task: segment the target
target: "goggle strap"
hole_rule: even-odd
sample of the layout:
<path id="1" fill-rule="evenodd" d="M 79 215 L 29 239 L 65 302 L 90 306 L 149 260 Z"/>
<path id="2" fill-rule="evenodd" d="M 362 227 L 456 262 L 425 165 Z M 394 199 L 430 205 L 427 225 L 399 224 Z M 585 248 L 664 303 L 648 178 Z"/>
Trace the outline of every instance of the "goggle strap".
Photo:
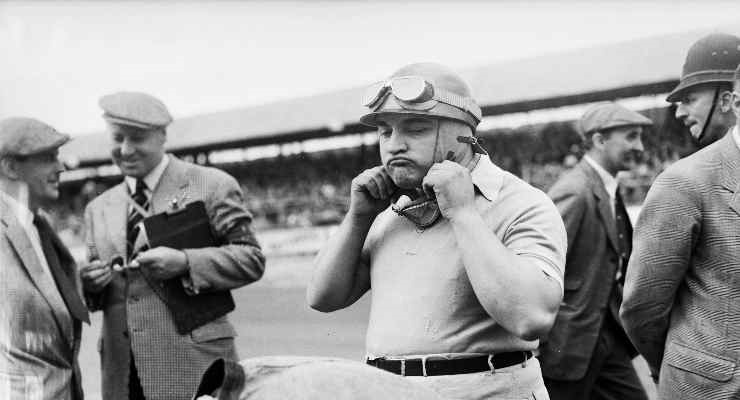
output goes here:
<path id="1" fill-rule="evenodd" d="M 435 87 L 433 99 L 461 109 L 471 114 L 479 121 L 482 119 L 482 113 L 480 107 L 473 101 L 469 98 Z"/>
<path id="2" fill-rule="evenodd" d="M 466 143 L 471 145 L 475 153 L 487 155 L 486 150 L 481 146 L 482 139 L 479 139 L 473 136 L 458 136 L 456 140 L 460 143 Z"/>

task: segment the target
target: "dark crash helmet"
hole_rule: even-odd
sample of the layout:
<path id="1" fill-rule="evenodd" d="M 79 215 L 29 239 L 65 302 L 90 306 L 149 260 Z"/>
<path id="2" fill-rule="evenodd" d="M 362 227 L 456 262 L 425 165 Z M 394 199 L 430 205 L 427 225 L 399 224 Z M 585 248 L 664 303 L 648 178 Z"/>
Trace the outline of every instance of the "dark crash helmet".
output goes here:
<path id="1" fill-rule="evenodd" d="M 709 84 L 732 83 L 734 72 L 740 63 L 740 38 L 733 35 L 721 33 L 713 33 L 700 39 L 691 46 L 687 54 L 679 83 L 667 97 L 667 102 L 678 102 L 688 89 L 703 84 Z"/>

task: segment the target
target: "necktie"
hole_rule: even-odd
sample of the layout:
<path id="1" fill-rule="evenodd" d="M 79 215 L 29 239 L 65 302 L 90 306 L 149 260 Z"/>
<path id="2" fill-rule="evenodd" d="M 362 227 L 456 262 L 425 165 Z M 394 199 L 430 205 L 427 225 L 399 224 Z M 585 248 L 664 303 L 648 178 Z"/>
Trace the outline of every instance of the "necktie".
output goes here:
<path id="1" fill-rule="evenodd" d="M 135 243 L 139 233 L 139 227 L 136 225 L 145 217 L 139 213 L 135 207 L 132 207 L 127 220 L 127 260 L 131 260 L 133 255 Z M 147 188 L 146 184 L 141 179 L 137 179 L 136 184 L 135 191 L 132 198 L 136 203 L 144 209 L 147 210 L 149 201 L 145 191 Z"/>
<path id="2" fill-rule="evenodd" d="M 620 188 L 618 186 L 615 196 L 615 218 L 619 249 L 619 268 L 617 274 L 618 281 L 622 284 L 624 283 L 624 275 L 626 272 L 626 268 L 632 249 L 632 236 L 633 230 L 620 192 Z"/>
<path id="3" fill-rule="evenodd" d="M 65 271 L 60 260 L 60 255 L 57 248 L 60 241 L 46 220 L 42 217 L 35 215 L 33 222 L 37 229 L 41 243 L 41 246 L 48 265 L 57 287 L 68 310 L 75 319 L 89 323 L 89 318 L 87 310 L 74 286 L 74 271 Z"/>

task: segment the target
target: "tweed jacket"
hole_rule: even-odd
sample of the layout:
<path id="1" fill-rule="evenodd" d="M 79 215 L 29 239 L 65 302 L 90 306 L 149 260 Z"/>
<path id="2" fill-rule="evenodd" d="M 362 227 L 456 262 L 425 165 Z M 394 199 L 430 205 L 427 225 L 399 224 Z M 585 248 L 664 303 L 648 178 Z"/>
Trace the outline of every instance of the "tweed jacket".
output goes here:
<path id="1" fill-rule="evenodd" d="M 0 197 L 0 399 L 25 400 L 71 400 L 75 392 L 81 397 L 80 377 L 77 356 L 79 351 L 81 327 L 79 322 L 72 318 L 49 270 L 43 266 L 32 246 L 31 241 L 9 204 Z M 54 238 L 61 252 L 60 261 L 67 270 L 76 269 L 73 258 L 58 239 Z"/>
<path id="2" fill-rule="evenodd" d="M 194 392 L 200 375 L 213 360 L 220 358 L 237 360 L 233 337 L 237 334 L 225 315 L 184 334 L 178 334 L 169 310 L 162 300 L 151 288 L 138 270 L 133 269 L 115 273 L 114 278 L 100 295 L 88 295 L 88 307 L 103 310 L 103 330 L 99 344 L 101 356 L 103 397 L 107 400 L 127 399 L 130 356 L 132 351 L 142 387 L 148 400 L 167 399 L 189 399 Z M 264 272 L 264 258 L 251 228 L 251 216 L 245 208 L 242 191 L 234 178 L 219 170 L 187 163 L 170 156 L 170 161 L 151 195 L 150 208 L 155 213 L 166 211 L 175 198 L 181 206 L 197 201 L 204 201 L 213 231 L 224 246 L 185 250 L 190 268 L 187 288 L 193 293 L 199 292 L 231 290 L 258 280 Z M 86 236 L 89 258 L 106 261 L 117 255 L 124 256 L 126 252 L 127 188 L 123 182 L 98 196 L 88 205 L 85 212 Z"/>
<path id="3" fill-rule="evenodd" d="M 635 229 L 634 248 L 626 278 L 624 298 L 620 314 L 628 335 L 654 371 L 659 371 L 658 391 L 660 399 L 740 399 L 740 372 L 737 367 L 740 356 L 740 151 L 730 133 L 717 142 L 674 164 L 657 177 L 648 194 Z"/>
<path id="4" fill-rule="evenodd" d="M 544 377 L 560 380 L 578 380 L 585 376 L 605 317 L 610 296 L 619 294 L 612 293 L 618 266 L 618 244 L 616 226 L 610 198 L 598 173 L 585 160 L 581 160 L 575 167 L 560 178 L 548 192 L 563 218 L 567 233 L 568 242 L 565 271 L 564 294 L 556 320 L 551 330 L 540 346 L 540 359 Z"/>

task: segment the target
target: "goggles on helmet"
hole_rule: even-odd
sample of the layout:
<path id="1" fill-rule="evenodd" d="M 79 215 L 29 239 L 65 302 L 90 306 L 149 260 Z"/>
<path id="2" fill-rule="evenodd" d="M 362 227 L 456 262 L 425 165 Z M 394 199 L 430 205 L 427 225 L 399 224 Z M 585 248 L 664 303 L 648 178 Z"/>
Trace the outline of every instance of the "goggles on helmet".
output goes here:
<path id="1" fill-rule="evenodd" d="M 406 110 L 415 111 L 431 111 L 439 102 L 451 106 L 467 113 L 472 116 L 476 126 L 483 116 L 480 108 L 471 98 L 460 95 L 435 86 L 430 82 L 419 76 L 402 76 L 392 78 L 387 81 L 378 82 L 369 86 L 366 91 L 362 101 L 363 105 L 370 108 L 374 111 L 378 111 L 384 100 L 389 94 L 393 94 L 399 106 Z"/>

